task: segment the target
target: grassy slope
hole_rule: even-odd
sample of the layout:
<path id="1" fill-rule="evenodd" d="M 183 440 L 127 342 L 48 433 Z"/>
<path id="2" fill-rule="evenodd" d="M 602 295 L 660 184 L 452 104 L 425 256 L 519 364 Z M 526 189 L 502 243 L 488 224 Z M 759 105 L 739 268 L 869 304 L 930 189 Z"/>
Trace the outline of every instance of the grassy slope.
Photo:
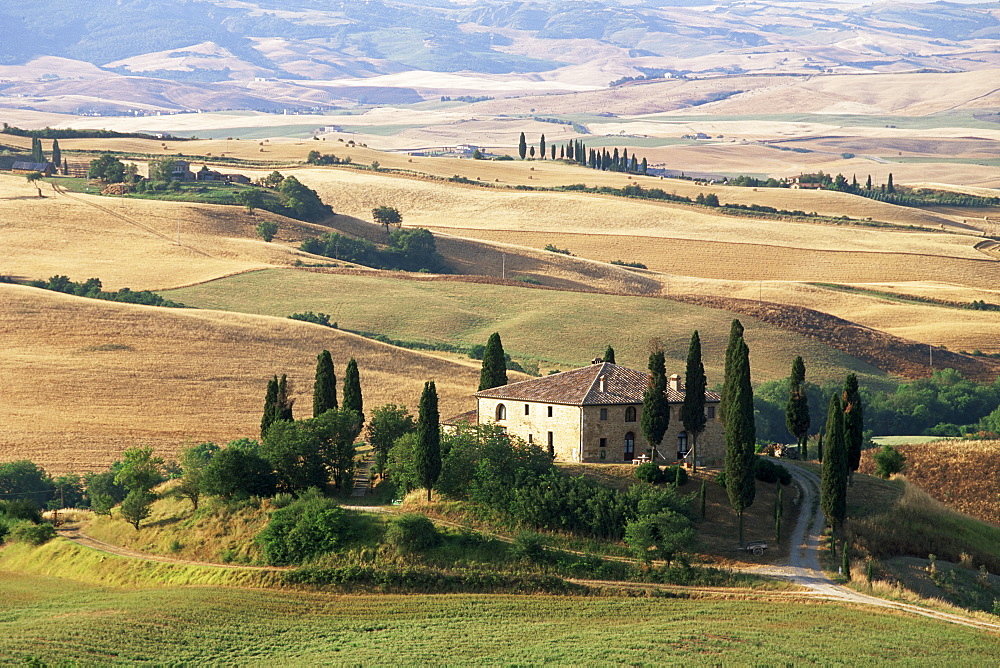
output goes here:
<path id="1" fill-rule="evenodd" d="M 615 346 L 618 362 L 643 369 L 651 337 L 659 337 L 666 349 L 673 372 L 682 373 L 691 331 L 700 330 L 707 372 L 712 382 L 721 381 L 722 359 L 732 315 L 723 311 L 701 308 L 662 299 L 591 294 L 454 282 L 427 282 L 270 269 L 163 293 L 173 298 L 198 307 L 281 315 L 309 310 L 327 313 L 343 328 L 378 332 L 400 340 L 473 344 L 485 342 L 491 332 L 500 331 L 507 352 L 565 366 L 583 366 L 610 344 Z M 816 378 L 840 376 L 847 367 L 865 375 L 880 375 L 876 369 L 808 339 L 745 318 L 756 380 L 786 376 L 791 352 L 805 356 Z"/>
<path id="2" fill-rule="evenodd" d="M 223 442 L 242 436 L 257 437 L 266 381 L 274 374 L 288 373 L 297 416 L 309 415 L 316 356 L 323 349 L 330 350 L 340 373 L 351 356 L 358 360 L 366 408 L 393 401 L 415 407 L 424 380 L 436 379 L 443 415 L 468 410 L 479 372 L 476 362 L 458 363 L 393 347 L 315 325 L 289 320 L 238 314 L 138 306 L 79 298 L 22 286 L 0 285 L 0 296 L 6 316 L 0 325 L 5 347 L 5 363 L 0 366 L 0 384 L 19 389 L 7 397 L 0 419 L 3 461 L 28 457 L 51 472 L 98 470 L 118 458 L 125 447 L 150 444 L 167 456 L 186 444 L 208 440 Z"/>
<path id="3" fill-rule="evenodd" d="M 0 580 L 0 611 L 4 618 L 0 660 L 22 664 L 34 656 L 51 663 L 63 661 L 116 664 L 155 662 L 304 664 L 321 662 L 417 664 L 470 663 L 541 663 L 583 664 L 682 661 L 686 663 L 839 662 L 878 664 L 909 657 L 915 663 L 991 663 L 1000 647 L 996 636 L 924 619 L 817 603 L 640 599 L 519 596 L 342 596 L 314 593 L 268 592 L 213 588 L 181 588 L 124 590 L 76 583 L 56 578 L 5 572 Z"/>

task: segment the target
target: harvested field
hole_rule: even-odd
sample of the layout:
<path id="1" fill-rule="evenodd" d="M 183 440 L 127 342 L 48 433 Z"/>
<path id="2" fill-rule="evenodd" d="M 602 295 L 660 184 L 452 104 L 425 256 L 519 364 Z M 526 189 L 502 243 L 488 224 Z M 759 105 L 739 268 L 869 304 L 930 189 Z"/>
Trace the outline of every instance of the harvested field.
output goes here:
<path id="1" fill-rule="evenodd" d="M 1000 264 L 979 254 L 970 258 L 945 257 L 915 253 L 798 248 L 779 244 L 614 234 L 594 234 L 438 227 L 431 225 L 433 231 L 445 230 L 464 237 L 538 248 L 551 244 L 580 256 L 604 262 L 618 260 L 643 263 L 651 270 L 673 275 L 739 281 L 804 281 L 854 283 L 901 281 L 938 281 L 985 289 L 995 287 L 1000 270 Z"/>
<path id="2" fill-rule="evenodd" d="M 947 506 L 978 519 L 1000 526 L 1000 441 L 939 440 L 934 442 L 894 446 L 907 457 L 905 473 L 907 479 Z M 874 473 L 875 465 L 872 456 L 877 450 L 863 451 L 860 472 Z"/>
<path id="3" fill-rule="evenodd" d="M 239 314 L 137 306 L 79 298 L 22 286 L 0 285 L 0 303 L 5 316 L 0 323 L 0 337 L 4 342 L 5 362 L 0 369 L 0 384 L 18 391 L 8 393 L 0 420 L 0 461 L 29 458 L 53 473 L 96 470 L 116 460 L 125 447 L 153 444 L 159 453 L 170 456 L 185 444 L 258 436 L 260 413 L 267 381 L 273 374 L 288 373 L 298 417 L 309 414 L 316 354 L 329 348 L 339 374 L 351 356 L 357 358 L 367 408 L 395 401 L 415 408 L 424 380 L 436 379 L 443 415 L 471 408 L 470 396 L 478 384 L 478 362 L 458 363 L 393 347 L 320 326 L 290 320 Z"/>
<path id="4" fill-rule="evenodd" d="M 280 316 L 308 310 L 327 313 L 343 328 L 384 334 L 398 340 L 437 343 L 482 344 L 493 331 L 500 331 L 506 353 L 540 360 L 543 369 L 583 366 L 610 344 L 614 346 L 620 363 L 644 369 L 651 337 L 659 337 L 669 358 L 668 367 L 682 372 L 692 329 L 700 330 L 709 381 L 721 382 L 722 358 L 733 313 L 655 298 L 593 294 L 451 281 L 392 278 L 375 275 L 324 274 L 291 270 L 269 270 L 241 275 L 164 293 L 169 298 L 205 308 L 252 312 Z M 785 377 L 792 356 L 799 353 L 810 360 L 810 373 L 820 377 L 842 377 L 845 367 L 874 379 L 882 374 L 878 370 L 805 337 L 746 318 L 747 340 L 751 349 L 755 381 Z"/>
<path id="5" fill-rule="evenodd" d="M 919 378 L 929 376 L 935 368 L 952 368 L 958 370 L 967 378 L 988 382 L 995 381 L 1000 370 L 1000 360 L 962 355 L 943 349 L 934 349 L 934 368 L 929 365 L 927 346 L 855 324 L 812 309 L 741 299 L 700 296 L 680 296 L 675 299 L 695 304 L 734 311 L 824 342 L 835 348 L 880 368 L 888 369 L 905 378 Z"/>

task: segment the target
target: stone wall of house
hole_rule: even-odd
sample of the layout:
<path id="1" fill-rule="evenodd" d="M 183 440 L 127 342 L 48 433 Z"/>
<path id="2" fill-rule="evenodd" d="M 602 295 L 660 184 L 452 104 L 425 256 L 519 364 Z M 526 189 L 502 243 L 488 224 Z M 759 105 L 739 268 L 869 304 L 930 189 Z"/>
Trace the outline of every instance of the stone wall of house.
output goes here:
<path id="1" fill-rule="evenodd" d="M 580 407 L 576 406 L 498 399 L 478 398 L 479 420 L 480 424 L 495 423 L 506 428 L 508 434 L 515 435 L 544 449 L 548 448 L 550 432 L 556 460 L 573 462 L 580 461 Z M 497 419 L 497 410 L 501 404 L 505 410 L 505 418 Z"/>

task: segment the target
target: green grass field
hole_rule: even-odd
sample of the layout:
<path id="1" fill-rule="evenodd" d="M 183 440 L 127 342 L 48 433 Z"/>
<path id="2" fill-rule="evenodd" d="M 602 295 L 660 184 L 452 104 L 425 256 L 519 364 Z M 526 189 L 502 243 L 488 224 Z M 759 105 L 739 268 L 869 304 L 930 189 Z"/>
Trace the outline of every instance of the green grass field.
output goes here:
<path id="1" fill-rule="evenodd" d="M 49 663 L 114 664 L 378 664 L 660 664 L 674 662 L 697 665 L 779 663 L 938 665 L 988 665 L 995 661 L 1000 645 L 997 636 L 925 619 L 823 603 L 627 598 L 437 595 L 342 596 L 318 593 L 259 591 L 210 587 L 119 590 L 60 579 L 0 572 L 0 663 L 25 664 L 34 659 Z"/>
<path id="2" fill-rule="evenodd" d="M 699 330 L 709 382 L 721 382 L 723 357 L 733 313 L 654 298 L 616 296 L 444 281 L 420 281 L 370 276 L 332 275 L 280 269 L 248 273 L 190 287 L 162 292 L 163 296 L 195 307 L 281 316 L 307 311 L 324 312 L 343 329 L 380 333 L 397 340 L 470 345 L 484 343 L 492 332 L 499 331 L 506 351 L 518 358 L 530 358 L 562 368 L 585 365 L 611 343 L 619 363 L 645 369 L 651 337 L 660 337 L 669 358 L 668 373 L 683 373 L 691 331 Z M 812 380 L 841 379 L 848 369 L 873 382 L 883 382 L 886 376 L 872 366 L 802 336 L 770 326 L 742 316 L 756 382 L 786 376 L 794 355 L 804 356 Z"/>

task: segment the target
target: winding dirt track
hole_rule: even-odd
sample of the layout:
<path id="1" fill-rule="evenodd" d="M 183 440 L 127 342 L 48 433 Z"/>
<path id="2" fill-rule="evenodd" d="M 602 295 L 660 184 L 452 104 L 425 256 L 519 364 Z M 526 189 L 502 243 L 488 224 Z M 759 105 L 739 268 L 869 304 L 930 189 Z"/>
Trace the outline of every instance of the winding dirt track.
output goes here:
<path id="1" fill-rule="evenodd" d="M 802 494 L 799 517 L 790 539 L 791 548 L 787 564 L 738 569 L 744 572 L 787 580 L 804 588 L 804 591 L 793 592 L 740 590 L 736 592 L 722 588 L 695 588 L 672 585 L 579 579 L 569 579 L 574 583 L 601 588 L 624 589 L 651 589 L 711 597 L 725 598 L 736 593 L 741 599 L 749 596 L 773 600 L 787 598 L 825 600 L 909 613 L 937 620 L 1000 634 L 1000 624 L 867 595 L 837 584 L 824 573 L 820 565 L 821 533 L 825 525 L 825 519 L 819 504 L 820 480 L 816 474 L 786 461 L 781 463 L 789 469 Z M 201 562 L 145 553 L 106 543 L 86 535 L 76 527 L 58 530 L 60 535 L 82 546 L 120 556 L 159 562 L 236 569 L 263 570 L 287 570 L 287 568 L 237 565 Z M 346 506 L 342 508 L 361 512 L 386 513 L 399 512 L 394 508 L 379 506 Z M 459 523 L 435 519 L 436 523 L 459 527 Z M 510 543 L 511 537 L 489 534 Z"/>

